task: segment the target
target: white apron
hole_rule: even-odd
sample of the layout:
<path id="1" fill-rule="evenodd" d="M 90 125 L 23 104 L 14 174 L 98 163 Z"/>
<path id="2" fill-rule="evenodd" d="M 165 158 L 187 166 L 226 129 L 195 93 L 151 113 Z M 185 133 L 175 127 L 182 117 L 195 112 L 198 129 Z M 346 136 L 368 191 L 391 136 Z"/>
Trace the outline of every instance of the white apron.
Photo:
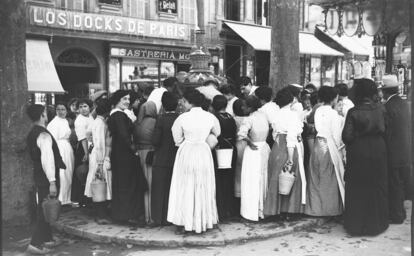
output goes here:
<path id="1" fill-rule="evenodd" d="M 335 144 L 333 138 L 329 137 L 330 138 L 326 138 L 328 147 L 332 162 L 334 166 L 337 180 L 342 201 L 344 208 L 345 206 L 345 189 L 344 174 L 345 170 L 344 165 L 342 160 L 342 156 Z"/>
<path id="2" fill-rule="evenodd" d="M 303 158 L 304 152 L 304 147 L 302 141 L 300 141 L 298 140 L 296 147 L 298 154 L 298 158 L 299 170 L 301 181 L 301 200 L 302 204 L 306 204 L 306 188 L 307 184 L 306 179 L 304 165 L 304 156 Z"/>
<path id="3" fill-rule="evenodd" d="M 252 142 L 259 148 L 256 150 L 252 150 L 248 145 L 245 149 L 243 159 L 241 174 L 241 204 L 240 213 L 243 218 L 254 221 L 258 221 L 260 218 L 264 218 L 263 210 L 265 197 L 267 193 L 268 181 L 268 160 L 270 152 L 270 148 L 266 142 Z"/>

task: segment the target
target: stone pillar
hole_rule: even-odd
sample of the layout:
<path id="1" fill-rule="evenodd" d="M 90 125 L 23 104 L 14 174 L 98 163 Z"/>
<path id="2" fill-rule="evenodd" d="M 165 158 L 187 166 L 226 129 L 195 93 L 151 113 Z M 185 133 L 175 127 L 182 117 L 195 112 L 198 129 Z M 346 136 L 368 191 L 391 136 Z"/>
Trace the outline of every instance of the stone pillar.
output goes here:
<path id="1" fill-rule="evenodd" d="M 26 225 L 30 220 L 34 200 L 33 185 L 33 172 L 26 148 L 26 137 L 31 125 L 28 118 L 25 113 L 28 97 L 26 71 L 26 56 L 25 45 L 26 21 L 25 0 L 15 0 L 13 1 L 4 1 L 0 10 L 0 22 L 2 25 L 1 36 L 3 45 L 0 48 L 1 63 L 0 68 L 3 74 L 1 82 L 1 95 L 2 99 L 1 108 L 1 167 L 2 189 L 2 221 L 3 225 Z"/>
<path id="2" fill-rule="evenodd" d="M 272 27 L 271 43 L 270 64 L 269 84 L 273 89 L 274 93 L 283 87 L 291 83 L 300 83 L 300 66 L 299 43 L 299 0 L 273 0 L 269 2 L 270 6 L 270 15 Z"/>
<path id="3" fill-rule="evenodd" d="M 414 150 L 414 105 L 412 102 L 414 98 L 414 79 L 411 78 L 411 85 L 410 92 L 412 94 L 407 96 L 411 99 L 411 155 L 413 154 Z M 409 27 L 411 43 L 411 46 L 413 46 L 414 38 L 414 2 L 410 0 L 409 13 Z M 412 220 L 411 223 L 411 248 L 414 248 L 414 223 Z M 412 180 L 411 184 L 414 184 L 414 177 L 413 173 L 414 163 L 414 157 L 411 157 L 411 163 L 412 161 L 411 170 L 411 176 Z M 412 194 L 411 197 L 411 201 L 412 205 L 411 208 L 411 219 L 412 219 L 414 207 L 413 201 L 414 195 L 414 189 L 411 189 Z M 411 51 L 411 61 L 414 60 L 414 51 Z M 414 251 L 412 249 L 412 255 L 414 255 Z"/>

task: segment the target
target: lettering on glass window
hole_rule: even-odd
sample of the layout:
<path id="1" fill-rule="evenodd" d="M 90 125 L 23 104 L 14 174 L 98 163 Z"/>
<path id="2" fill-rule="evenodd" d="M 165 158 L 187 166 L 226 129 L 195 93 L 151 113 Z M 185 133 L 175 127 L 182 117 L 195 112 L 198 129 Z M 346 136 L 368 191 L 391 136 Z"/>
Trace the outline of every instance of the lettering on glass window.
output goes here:
<path id="1" fill-rule="evenodd" d="M 177 0 L 159 0 L 158 3 L 158 11 L 164 13 L 173 14 L 177 14 Z"/>

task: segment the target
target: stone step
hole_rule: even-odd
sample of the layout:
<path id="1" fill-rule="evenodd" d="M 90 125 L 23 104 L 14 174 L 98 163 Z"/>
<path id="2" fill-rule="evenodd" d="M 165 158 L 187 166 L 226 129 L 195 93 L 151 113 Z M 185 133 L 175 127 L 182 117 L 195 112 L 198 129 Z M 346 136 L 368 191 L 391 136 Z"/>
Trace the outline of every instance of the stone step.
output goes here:
<path id="1" fill-rule="evenodd" d="M 75 209 L 63 213 L 58 222 L 53 226 L 58 230 L 65 233 L 92 240 L 93 242 L 127 244 L 154 247 L 167 247 L 200 246 L 221 246 L 231 244 L 245 243 L 252 240 L 256 240 L 265 239 L 282 236 L 323 224 L 326 220 L 317 218 L 304 218 L 300 220 L 289 222 L 276 221 L 254 222 L 234 222 L 222 223 L 216 228 L 200 234 L 190 233 L 179 235 L 175 234 L 176 226 L 170 226 L 151 228 L 139 228 L 133 231 L 130 227 L 114 224 L 107 224 L 101 225 L 96 223 L 93 217 L 84 209 Z"/>

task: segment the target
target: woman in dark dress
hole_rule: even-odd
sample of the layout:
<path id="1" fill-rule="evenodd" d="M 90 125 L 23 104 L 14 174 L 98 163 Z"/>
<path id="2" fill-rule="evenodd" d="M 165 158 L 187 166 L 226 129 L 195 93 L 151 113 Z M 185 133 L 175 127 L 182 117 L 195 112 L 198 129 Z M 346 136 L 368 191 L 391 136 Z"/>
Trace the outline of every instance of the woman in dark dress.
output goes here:
<path id="1" fill-rule="evenodd" d="M 129 96 L 128 91 L 119 90 L 114 93 L 110 101 L 114 107 L 108 120 L 108 127 L 112 137 L 111 165 L 112 173 L 112 216 L 115 221 L 141 226 L 145 224 L 144 207 L 144 194 L 147 189 L 146 181 L 143 173 L 140 167 L 139 162 L 132 139 L 133 126 L 131 121 L 123 111 L 129 107 Z"/>
<path id="2" fill-rule="evenodd" d="M 385 125 L 385 111 L 382 105 L 374 102 L 374 97 L 377 93 L 377 89 L 375 84 L 372 80 L 366 79 L 356 79 L 354 85 L 356 101 L 356 106 L 348 111 L 342 135 L 343 140 L 346 146 L 347 156 L 346 170 L 344 178 L 346 183 L 345 190 L 345 205 L 344 224 L 346 231 L 352 235 L 376 235 L 384 231 L 388 228 L 388 203 L 387 160 L 386 147 L 384 139 Z"/>
<path id="3" fill-rule="evenodd" d="M 228 169 L 219 169 L 218 166 L 216 154 L 213 154 L 215 166 L 216 194 L 217 210 L 218 210 L 219 220 L 221 221 L 234 216 L 238 213 L 238 209 L 236 209 L 236 201 L 234 195 L 234 184 L 235 166 L 237 158 L 236 154 L 236 150 L 233 150 L 232 168 Z M 231 148 L 235 149 L 237 127 L 234 119 L 230 114 L 226 112 L 227 100 L 223 95 L 218 95 L 213 98 L 212 106 L 215 115 L 219 121 L 221 130 L 221 134 L 218 138 L 218 148 Z"/>

